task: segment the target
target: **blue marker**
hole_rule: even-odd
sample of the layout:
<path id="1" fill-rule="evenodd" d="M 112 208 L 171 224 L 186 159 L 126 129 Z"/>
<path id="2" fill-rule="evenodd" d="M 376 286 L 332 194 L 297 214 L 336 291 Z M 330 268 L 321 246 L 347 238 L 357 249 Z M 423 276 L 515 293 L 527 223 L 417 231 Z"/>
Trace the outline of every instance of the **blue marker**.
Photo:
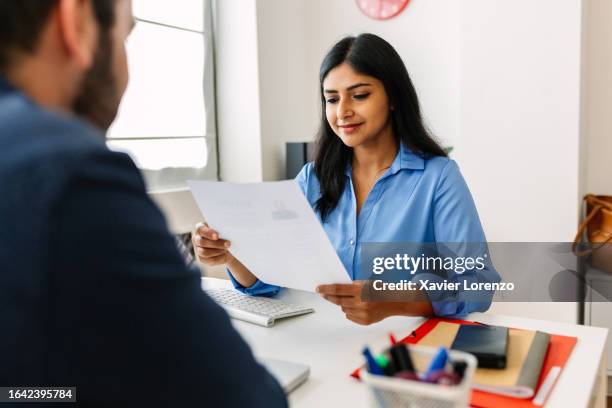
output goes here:
<path id="1" fill-rule="evenodd" d="M 363 349 L 363 354 L 366 360 L 366 365 L 367 363 L 368 370 L 371 374 L 380 375 L 384 375 L 383 371 L 377 363 L 375 359 L 367 346 Z"/>
<path id="2" fill-rule="evenodd" d="M 446 348 L 440 346 L 440 348 L 432 360 L 425 374 L 425 379 L 431 376 L 434 372 L 444 370 L 448 359 L 448 354 Z"/>

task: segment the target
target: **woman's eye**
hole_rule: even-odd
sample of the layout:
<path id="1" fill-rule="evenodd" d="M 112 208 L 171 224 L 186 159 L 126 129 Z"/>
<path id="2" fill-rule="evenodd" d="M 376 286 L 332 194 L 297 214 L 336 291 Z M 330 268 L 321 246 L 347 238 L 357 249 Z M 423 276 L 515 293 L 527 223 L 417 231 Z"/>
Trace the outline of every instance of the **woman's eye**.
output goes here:
<path id="1" fill-rule="evenodd" d="M 329 104 L 333 104 L 337 102 L 338 100 L 338 98 L 328 98 L 327 100 L 326 98 L 326 103 Z"/>
<path id="2" fill-rule="evenodd" d="M 358 100 L 363 100 L 367 98 L 370 94 L 369 93 L 365 93 L 363 94 L 358 94 L 354 95 L 354 98 Z"/>

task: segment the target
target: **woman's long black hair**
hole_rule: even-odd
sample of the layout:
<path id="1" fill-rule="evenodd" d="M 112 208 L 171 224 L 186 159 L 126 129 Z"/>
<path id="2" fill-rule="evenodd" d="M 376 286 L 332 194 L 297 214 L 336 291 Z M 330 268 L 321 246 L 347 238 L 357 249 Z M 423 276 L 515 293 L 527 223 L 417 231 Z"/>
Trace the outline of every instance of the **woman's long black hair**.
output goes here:
<path id="1" fill-rule="evenodd" d="M 335 44 L 325 57 L 320 68 L 321 102 L 321 123 L 317 138 L 315 160 L 315 172 L 320 182 L 321 195 L 316 204 L 316 208 L 323 221 L 337 205 L 346 184 L 345 170 L 352 157 L 352 148 L 347 147 L 331 128 L 326 119 L 326 100 L 323 93 L 323 82 L 331 70 L 345 62 L 349 64 L 356 72 L 376 78 L 382 82 L 389 99 L 389 104 L 395 108 L 390 112 L 393 132 L 399 143 L 409 148 L 416 154 L 424 158 L 447 155 L 425 128 L 421 113 L 417 95 L 405 66 L 400 56 L 390 44 L 378 36 L 366 33 L 355 37 L 347 37 Z"/>

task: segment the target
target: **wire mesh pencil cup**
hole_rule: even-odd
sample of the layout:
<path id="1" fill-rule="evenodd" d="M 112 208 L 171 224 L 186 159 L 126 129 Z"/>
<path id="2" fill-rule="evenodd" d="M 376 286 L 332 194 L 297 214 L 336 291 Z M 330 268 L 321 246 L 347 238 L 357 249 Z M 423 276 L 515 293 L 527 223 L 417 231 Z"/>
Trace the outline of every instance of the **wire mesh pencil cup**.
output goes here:
<path id="1" fill-rule="evenodd" d="M 456 385 L 442 385 L 371 374 L 364 368 L 360 374 L 360 379 L 370 388 L 371 406 L 383 408 L 463 408 L 468 406 L 470 398 L 472 382 L 477 363 L 476 358 L 471 354 L 459 351 L 449 350 L 449 359 L 454 362 L 466 362 L 466 368 L 461 382 Z M 419 366 L 426 367 L 439 349 L 435 348 L 409 345 L 409 349 L 412 359 L 416 362 L 417 370 L 420 374 Z"/>

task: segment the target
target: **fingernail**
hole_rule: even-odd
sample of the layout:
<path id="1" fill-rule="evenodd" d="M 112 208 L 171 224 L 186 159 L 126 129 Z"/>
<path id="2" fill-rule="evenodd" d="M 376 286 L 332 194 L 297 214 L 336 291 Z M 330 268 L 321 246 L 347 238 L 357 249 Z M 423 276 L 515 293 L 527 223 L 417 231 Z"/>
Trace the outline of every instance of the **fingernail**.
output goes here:
<path id="1" fill-rule="evenodd" d="M 232 245 L 231 244 L 228 240 L 225 244 L 225 247 L 228 248 Z"/>
<path id="2" fill-rule="evenodd" d="M 219 239 L 218 238 L 218 233 L 217 235 L 216 233 L 212 235 L 212 238 L 215 240 Z"/>

